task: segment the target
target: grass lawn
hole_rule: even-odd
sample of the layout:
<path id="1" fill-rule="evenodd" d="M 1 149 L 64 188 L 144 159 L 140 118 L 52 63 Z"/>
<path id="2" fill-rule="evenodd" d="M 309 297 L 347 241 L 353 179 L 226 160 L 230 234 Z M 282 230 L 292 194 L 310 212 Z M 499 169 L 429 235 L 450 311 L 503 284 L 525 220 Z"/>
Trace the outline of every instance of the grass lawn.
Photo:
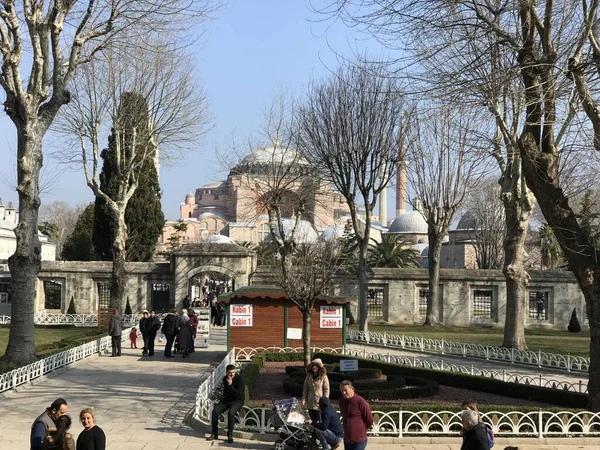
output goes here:
<path id="1" fill-rule="evenodd" d="M 35 338 L 36 350 L 43 357 L 80 345 L 86 341 L 90 341 L 98 337 L 106 335 L 106 330 L 93 327 L 35 327 Z M 3 325 L 0 329 L 0 356 L 4 355 L 8 343 L 9 327 Z M 0 374 L 4 371 L 3 363 L 0 363 Z"/>
<path id="2" fill-rule="evenodd" d="M 415 325 L 387 325 L 369 324 L 369 331 L 386 332 L 392 334 L 404 334 L 408 336 L 425 337 L 425 338 L 488 345 L 500 346 L 503 341 L 503 328 L 449 327 L 437 326 L 432 328 Z M 589 331 L 577 333 L 571 333 L 567 331 L 557 330 L 529 329 L 526 332 L 526 341 L 529 349 L 535 351 L 539 350 L 550 353 L 568 354 L 589 357 L 589 346 L 590 336 Z M 358 326 L 354 324 L 350 328 L 358 330 Z"/>

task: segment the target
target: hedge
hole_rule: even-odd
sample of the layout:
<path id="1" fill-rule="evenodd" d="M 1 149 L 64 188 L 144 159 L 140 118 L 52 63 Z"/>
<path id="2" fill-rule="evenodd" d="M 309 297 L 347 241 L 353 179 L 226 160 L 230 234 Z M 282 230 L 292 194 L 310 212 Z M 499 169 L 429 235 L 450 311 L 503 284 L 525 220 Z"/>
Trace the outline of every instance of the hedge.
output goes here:
<path id="1" fill-rule="evenodd" d="M 362 368 L 378 368 L 388 375 L 398 374 L 407 377 L 413 376 L 435 381 L 442 385 L 490 393 L 509 397 L 554 404 L 570 408 L 587 408 L 588 395 L 578 393 L 530 385 L 508 382 L 481 376 L 409 367 L 369 359 L 355 358 L 359 360 Z M 339 360 L 340 355 L 324 353 L 320 353 L 316 356 L 329 363 Z"/>

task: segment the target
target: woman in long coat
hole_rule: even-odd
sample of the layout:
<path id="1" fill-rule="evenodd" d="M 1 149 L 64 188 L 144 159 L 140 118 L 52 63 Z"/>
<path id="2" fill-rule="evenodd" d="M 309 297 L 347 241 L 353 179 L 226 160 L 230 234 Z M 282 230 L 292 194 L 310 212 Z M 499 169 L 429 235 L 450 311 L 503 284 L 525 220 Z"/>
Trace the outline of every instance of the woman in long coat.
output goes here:
<path id="1" fill-rule="evenodd" d="M 189 354 L 190 349 L 193 348 L 193 332 L 189 317 L 187 314 L 187 310 L 184 309 L 179 319 L 179 341 L 183 354 L 183 358 L 186 358 Z"/>
<path id="2" fill-rule="evenodd" d="M 310 418 L 315 423 L 320 421 L 319 399 L 323 396 L 329 398 L 330 388 L 329 380 L 327 376 L 326 371 L 321 359 L 318 358 L 313 360 L 307 368 L 307 374 L 304 383 L 302 405 L 306 407 L 308 410 Z"/>

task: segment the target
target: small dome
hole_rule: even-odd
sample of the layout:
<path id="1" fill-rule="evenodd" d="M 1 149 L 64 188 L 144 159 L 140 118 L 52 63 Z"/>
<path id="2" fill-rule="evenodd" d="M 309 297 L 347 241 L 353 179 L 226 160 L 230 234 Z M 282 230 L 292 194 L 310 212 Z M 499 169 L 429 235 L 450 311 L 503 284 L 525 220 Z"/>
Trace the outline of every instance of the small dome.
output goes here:
<path id="1" fill-rule="evenodd" d="M 189 197 L 193 198 L 194 196 L 195 195 L 191 192 L 189 192 L 186 196 L 186 198 L 191 198 Z"/>
<path id="2" fill-rule="evenodd" d="M 305 220 L 301 220 L 299 223 L 295 233 L 295 240 L 297 244 L 309 244 L 317 242 L 318 237 L 316 232 L 312 226 L 311 223 Z M 283 230 L 285 235 L 291 233 L 295 223 L 295 219 L 282 219 Z M 269 234 L 265 240 L 267 242 L 271 242 L 273 237 Z"/>
<path id="3" fill-rule="evenodd" d="M 422 214 L 419 211 L 413 210 L 405 213 L 395 219 L 390 226 L 388 232 L 391 233 L 399 233 L 422 234 L 427 234 L 428 226 Z"/>
<path id="4" fill-rule="evenodd" d="M 476 213 L 474 210 L 469 210 L 463 214 L 456 227 L 455 230 L 473 230 L 478 229 L 478 221 Z"/>
<path id="5" fill-rule="evenodd" d="M 269 146 L 265 147 L 261 147 L 254 150 L 241 161 L 241 165 L 255 165 L 272 164 L 277 165 L 284 164 L 301 163 L 305 164 L 308 162 L 294 149 L 283 146 Z"/>
<path id="6" fill-rule="evenodd" d="M 343 236 L 345 228 L 342 226 L 331 226 L 326 228 L 325 228 L 319 238 L 320 241 L 330 241 L 341 238 Z"/>
<path id="7" fill-rule="evenodd" d="M 222 235 L 212 235 L 207 238 L 206 242 L 213 244 L 236 244 L 233 240 L 226 236 Z"/>
<path id="8" fill-rule="evenodd" d="M 428 257 L 428 253 L 429 245 L 426 243 L 419 243 L 411 246 L 414 250 L 418 251 L 420 256 L 423 257 Z"/>

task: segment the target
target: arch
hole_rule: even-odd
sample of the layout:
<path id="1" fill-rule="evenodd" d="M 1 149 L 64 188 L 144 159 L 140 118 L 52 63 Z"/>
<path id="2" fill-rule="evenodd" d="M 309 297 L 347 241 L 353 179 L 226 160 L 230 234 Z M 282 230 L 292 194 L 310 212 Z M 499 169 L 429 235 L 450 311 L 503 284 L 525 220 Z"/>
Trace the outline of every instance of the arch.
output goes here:
<path id="1" fill-rule="evenodd" d="M 183 277 L 186 278 L 186 281 L 201 273 L 206 272 L 216 272 L 224 274 L 231 278 L 235 280 L 237 275 L 236 272 L 226 267 L 209 264 L 205 264 L 207 265 L 203 265 L 190 268 L 187 272 L 183 274 Z"/>

